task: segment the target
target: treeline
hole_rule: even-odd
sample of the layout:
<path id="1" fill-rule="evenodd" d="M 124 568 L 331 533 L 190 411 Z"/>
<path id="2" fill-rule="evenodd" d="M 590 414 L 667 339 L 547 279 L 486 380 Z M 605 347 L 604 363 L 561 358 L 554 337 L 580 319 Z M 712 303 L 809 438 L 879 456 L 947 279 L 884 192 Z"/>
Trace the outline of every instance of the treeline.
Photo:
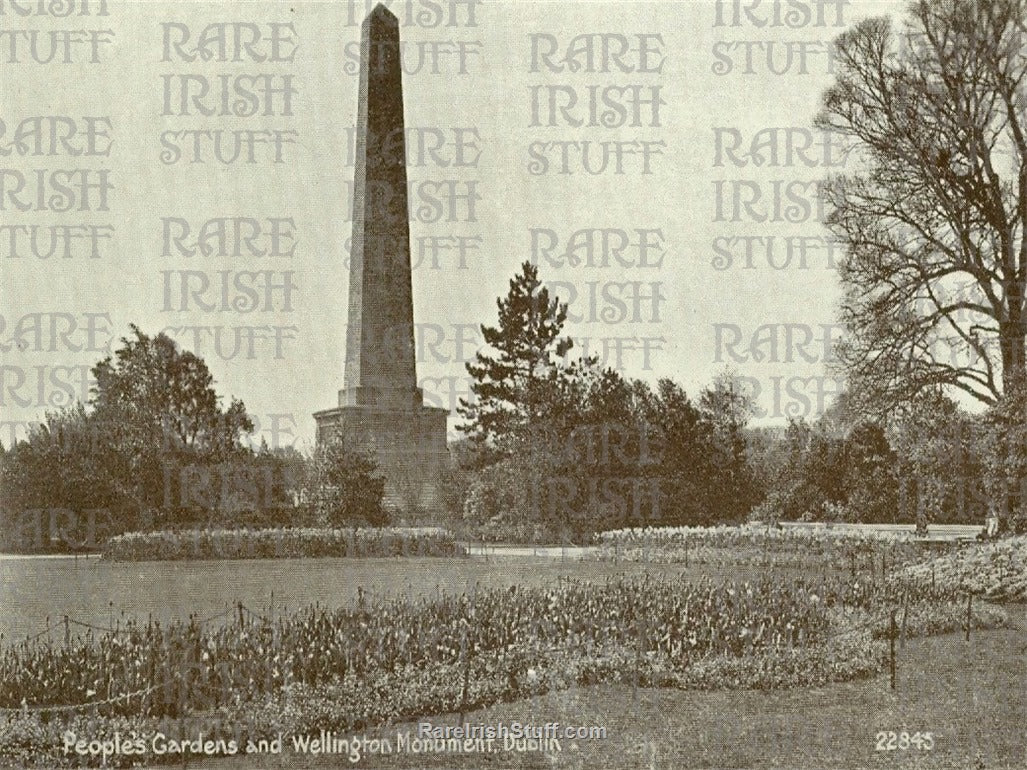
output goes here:
<path id="1" fill-rule="evenodd" d="M 161 333 L 151 338 L 132 326 L 132 338 L 122 339 L 122 346 L 92 369 L 96 384 L 88 404 L 78 403 L 51 413 L 22 440 L 9 448 L 0 447 L 0 549 L 11 551 L 51 551 L 96 550 L 111 536 L 127 531 L 169 529 L 298 526 L 334 527 L 385 524 L 388 517 L 382 503 L 384 483 L 372 458 L 348 449 L 339 438 L 331 438 L 307 456 L 291 448 L 251 447 L 246 440 L 254 426 L 242 402 L 234 399 L 225 407 L 213 388 L 213 379 L 203 361 Z"/>
<path id="2" fill-rule="evenodd" d="M 997 515 L 1004 529 L 1022 532 L 1027 524 L 1027 421 L 1022 398 L 1009 397 L 985 414 L 968 414 L 940 391 L 922 393 L 889 421 L 870 421 L 853 413 L 844 397 L 815 421 L 793 418 L 781 434 L 753 430 L 749 437 L 749 453 L 765 498 L 753 513 L 755 519 L 778 520 L 916 523 L 921 530 L 933 523 L 983 524 L 989 514 Z"/>
<path id="3" fill-rule="evenodd" d="M 582 543 L 604 530 L 644 526 L 694 526 L 780 520 L 916 523 L 921 532 L 932 523 L 983 523 L 987 515 L 997 516 L 1000 530 L 1024 531 L 1027 521 L 1027 395 L 1012 391 L 983 414 L 967 414 L 939 390 L 926 389 L 885 420 L 865 418 L 844 395 L 814 422 L 796 417 L 784 428 L 753 427 L 754 405 L 741 381 L 726 372 L 693 398 L 670 379 L 652 385 L 571 355 L 571 340 L 561 335 L 568 307 L 550 296 L 533 266 L 527 262 L 498 303 L 498 325 L 481 327 L 486 345 L 468 365 L 473 397 L 460 405 L 465 438 L 451 446 L 452 467 L 441 483 L 441 510 L 400 512 L 406 520 L 392 522 L 383 502 L 384 481 L 372 456 L 347 447 L 341 436 L 324 437 L 312 454 L 245 443 L 254 426 L 241 400 L 223 405 L 204 362 L 162 334 L 150 338 L 136 328 L 117 351 L 92 369 L 97 384 L 88 402 L 53 412 L 24 440 L 0 453 L 0 549 L 26 551 L 96 550 L 108 537 L 127 531 L 173 529 L 382 526 L 389 523 L 441 524 L 470 539 Z"/>
<path id="4" fill-rule="evenodd" d="M 939 391 L 926 391 L 886 422 L 863 419 L 844 395 L 818 420 L 792 419 L 784 430 L 752 427 L 754 405 L 740 380 L 725 372 L 693 400 L 674 381 L 662 380 L 655 386 L 598 367 L 594 360 L 570 358 L 571 340 L 561 335 L 568 307 L 549 295 L 534 266 L 526 262 L 498 304 L 498 326 L 481 328 L 487 345 L 468 366 L 474 397 L 461 403 L 466 439 L 454 447 L 456 469 L 444 485 L 451 525 L 474 537 L 494 540 L 585 541 L 596 532 L 624 527 L 702 525 L 740 522 L 746 519 L 869 522 L 916 522 L 921 531 L 932 522 L 982 523 L 989 511 L 998 515 L 1004 528 L 1020 530 L 1027 519 L 1027 398 L 1013 394 L 982 415 L 968 415 Z"/>
<path id="5" fill-rule="evenodd" d="M 783 429 L 751 426 L 751 403 L 726 374 L 692 400 L 677 383 L 662 379 L 655 388 L 610 371 L 580 371 L 561 391 L 566 400 L 545 406 L 534 429 L 485 445 L 468 438 L 453 448 L 457 467 L 446 485 L 447 503 L 454 525 L 476 539 L 584 542 L 594 533 L 628 526 L 708 526 L 754 520 L 916 524 L 922 531 L 934 523 L 982 525 L 993 511 L 1004 531 L 1023 532 L 1027 526 L 1027 431 L 1022 424 L 1003 424 L 993 414 L 971 416 L 942 394 L 928 394 L 913 404 L 907 414 L 885 425 L 845 415 L 844 401 L 814 421 L 794 417 Z"/>
<path id="6" fill-rule="evenodd" d="M 594 532 L 626 526 L 697 524 L 710 525 L 724 521 L 741 522 L 758 499 L 757 480 L 746 453 L 742 394 L 730 390 L 729 380 L 718 381 L 693 402 L 677 384 L 665 379 L 654 388 L 639 380 L 627 380 L 615 372 L 578 368 L 550 393 L 555 398 L 537 402 L 538 415 L 526 426 L 486 445 L 471 437 L 453 447 L 457 467 L 445 486 L 452 525 L 476 538 L 541 542 L 586 541 Z"/>

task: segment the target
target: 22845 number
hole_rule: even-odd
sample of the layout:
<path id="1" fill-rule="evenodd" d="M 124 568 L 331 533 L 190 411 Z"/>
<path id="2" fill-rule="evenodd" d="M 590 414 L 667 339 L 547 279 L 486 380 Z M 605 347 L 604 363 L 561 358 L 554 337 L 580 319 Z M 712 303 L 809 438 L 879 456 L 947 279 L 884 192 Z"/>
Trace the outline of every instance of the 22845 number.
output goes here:
<path id="1" fill-rule="evenodd" d="M 934 748 L 935 740 L 932 733 L 918 731 L 911 734 L 907 732 L 881 731 L 876 733 L 875 751 L 915 750 L 929 751 Z"/>

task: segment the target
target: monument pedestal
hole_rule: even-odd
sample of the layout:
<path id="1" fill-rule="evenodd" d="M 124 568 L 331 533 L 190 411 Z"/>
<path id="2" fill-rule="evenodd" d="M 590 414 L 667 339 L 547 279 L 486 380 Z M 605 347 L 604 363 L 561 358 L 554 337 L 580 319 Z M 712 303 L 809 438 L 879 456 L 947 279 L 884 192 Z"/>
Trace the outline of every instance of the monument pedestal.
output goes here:
<path id="1" fill-rule="evenodd" d="M 440 504 L 440 480 L 449 463 L 446 433 L 448 409 L 420 405 L 403 408 L 367 405 L 344 405 L 315 413 L 318 443 L 334 431 L 345 437 L 346 445 L 353 450 L 372 452 L 385 479 L 384 503 L 387 508 L 408 513 L 437 509 Z"/>

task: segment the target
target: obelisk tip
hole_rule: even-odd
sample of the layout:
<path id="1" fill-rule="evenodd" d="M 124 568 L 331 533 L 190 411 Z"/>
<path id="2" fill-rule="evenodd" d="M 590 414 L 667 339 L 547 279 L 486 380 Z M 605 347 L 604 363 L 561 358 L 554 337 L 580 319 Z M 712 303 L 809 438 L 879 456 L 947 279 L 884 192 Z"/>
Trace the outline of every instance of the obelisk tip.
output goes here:
<path id="1" fill-rule="evenodd" d="M 378 3 L 371 12 L 370 16 L 387 20 L 391 22 L 398 22 L 398 19 L 392 11 L 382 3 Z"/>

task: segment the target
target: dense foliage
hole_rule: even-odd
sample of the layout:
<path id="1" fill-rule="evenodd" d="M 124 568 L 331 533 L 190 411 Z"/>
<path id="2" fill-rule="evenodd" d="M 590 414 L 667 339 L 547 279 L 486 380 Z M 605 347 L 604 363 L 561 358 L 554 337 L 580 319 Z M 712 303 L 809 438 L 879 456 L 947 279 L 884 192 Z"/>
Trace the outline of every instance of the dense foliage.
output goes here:
<path id="1" fill-rule="evenodd" d="M 343 436 L 336 432 L 321 437 L 313 454 L 306 466 L 306 477 L 301 488 L 303 501 L 318 526 L 355 526 L 360 523 L 375 526 L 385 525 L 389 518 L 383 504 L 385 481 L 372 457 L 347 445 Z"/>
<path id="2" fill-rule="evenodd" d="M 179 477 L 179 468 L 205 469 L 237 459 L 244 451 L 241 438 L 254 428 L 242 402 L 235 399 L 223 409 L 204 361 L 188 351 L 182 351 L 163 333 L 150 338 L 133 325 L 133 337 L 122 339 L 122 347 L 92 368 L 95 385 L 88 406 L 76 403 L 54 413 L 3 456 L 3 509 L 14 511 L 49 508 L 81 509 L 86 508 L 153 510 L 168 506 L 171 495 L 170 483 Z"/>
<path id="3" fill-rule="evenodd" d="M 741 522 L 747 517 L 763 521 L 915 522 L 921 535 L 934 523 L 983 523 L 989 511 L 998 509 L 1003 531 L 1027 527 L 1027 398 L 1008 393 L 985 415 L 969 415 L 939 389 L 923 389 L 884 418 L 861 411 L 861 400 L 845 392 L 818 419 L 792 418 L 784 429 L 749 426 L 756 408 L 742 379 L 726 371 L 693 399 L 670 379 L 651 384 L 599 368 L 591 358 L 569 359 L 570 341 L 561 336 L 567 308 L 550 295 L 535 265 L 525 264 L 498 305 L 498 325 L 481 327 L 488 344 L 468 367 L 474 395 L 460 409 L 468 439 L 453 451 L 458 463 L 447 479 L 446 503 L 451 527 L 470 537 L 497 540 L 584 542 L 595 532 L 618 527 L 700 525 Z"/>
<path id="4" fill-rule="evenodd" d="M 886 422 L 870 422 L 856 414 L 846 398 L 815 421 L 792 419 L 781 436 L 761 442 L 751 453 L 766 496 L 752 516 L 764 521 L 791 520 L 916 523 L 919 532 L 929 532 L 930 524 L 965 523 L 983 526 L 990 511 L 1000 515 L 1000 531 L 1020 531 L 1027 527 L 1027 413 L 1014 398 L 1003 399 L 999 406 L 982 415 L 970 415 L 942 393 L 930 390 L 907 403 Z"/>
<path id="5" fill-rule="evenodd" d="M 470 439 L 455 451 L 459 466 L 451 475 L 452 487 L 447 497 L 452 526 L 477 538 L 562 542 L 587 540 L 593 533 L 612 527 L 651 524 L 709 524 L 721 521 L 742 521 L 759 496 L 746 451 L 745 428 L 752 414 L 751 401 L 730 375 L 719 378 L 694 401 L 670 379 L 653 386 L 598 366 L 593 358 L 569 359 L 570 341 L 561 336 L 567 307 L 551 296 L 534 266 L 527 262 L 511 283 L 508 295 L 498 300 L 498 325 L 481 327 L 487 345 L 468 366 L 474 397 L 463 402 L 460 413 L 468 421 L 460 427 Z"/>
<path id="6" fill-rule="evenodd" d="M 346 526 L 385 523 L 381 483 L 374 460 L 330 442 L 308 458 L 291 447 L 252 446 L 254 424 L 241 401 L 234 399 L 224 408 L 206 364 L 200 357 L 181 349 L 163 333 L 150 337 L 133 325 L 132 336 L 91 370 L 96 383 L 88 404 L 75 403 L 48 414 L 23 440 L 0 452 L 0 550 L 31 552 L 96 550 L 109 536 L 132 530 L 159 528 L 309 525 Z"/>

